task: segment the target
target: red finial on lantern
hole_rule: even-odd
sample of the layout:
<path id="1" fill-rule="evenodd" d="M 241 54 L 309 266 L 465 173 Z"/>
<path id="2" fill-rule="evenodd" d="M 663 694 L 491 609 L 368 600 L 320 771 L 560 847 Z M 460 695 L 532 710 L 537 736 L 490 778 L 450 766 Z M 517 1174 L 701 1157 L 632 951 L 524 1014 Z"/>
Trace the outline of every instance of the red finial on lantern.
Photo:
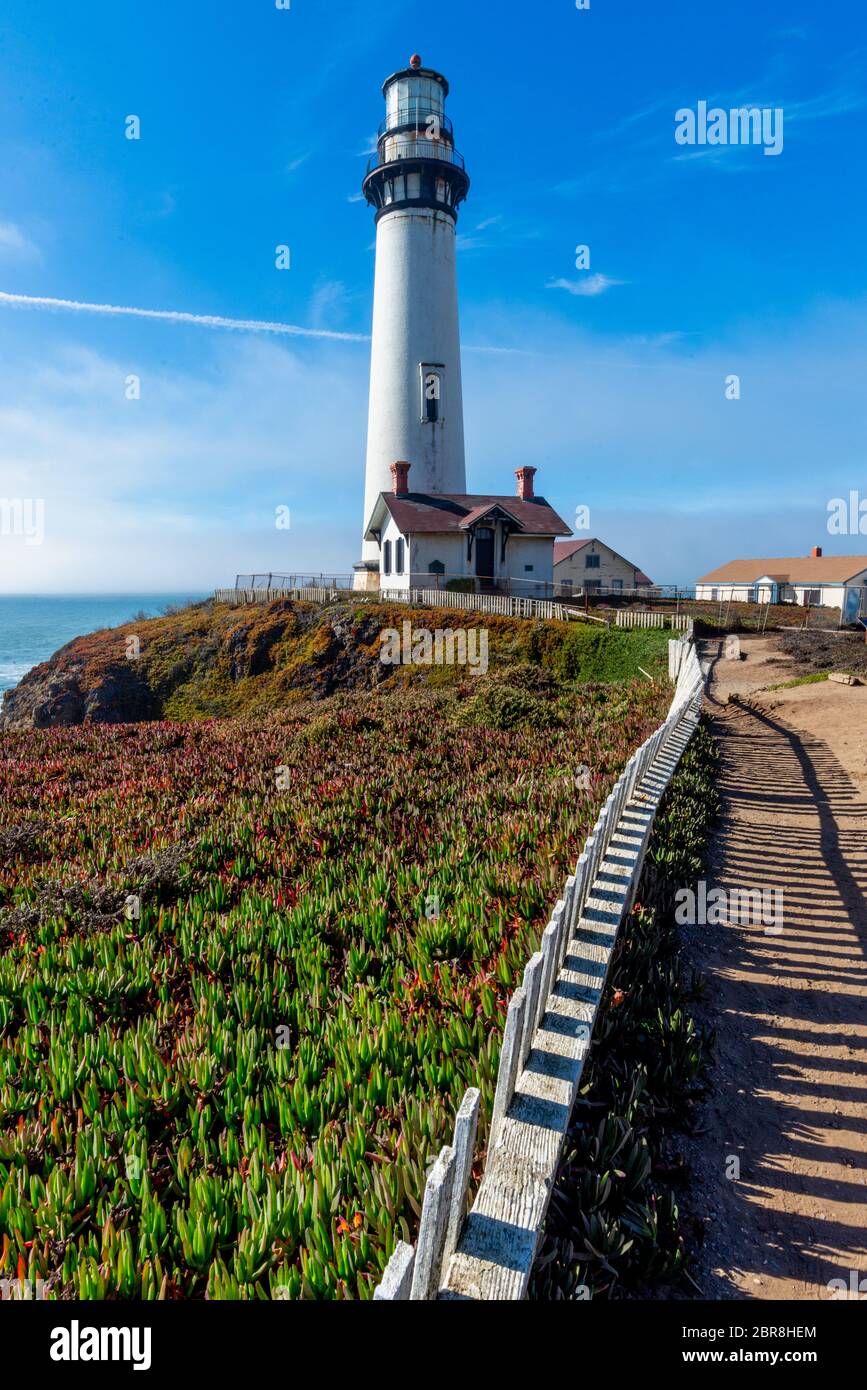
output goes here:
<path id="1" fill-rule="evenodd" d="M 413 54 L 410 59 L 410 65 L 412 68 L 417 69 L 421 67 L 422 61 L 421 56 L 417 54 Z"/>

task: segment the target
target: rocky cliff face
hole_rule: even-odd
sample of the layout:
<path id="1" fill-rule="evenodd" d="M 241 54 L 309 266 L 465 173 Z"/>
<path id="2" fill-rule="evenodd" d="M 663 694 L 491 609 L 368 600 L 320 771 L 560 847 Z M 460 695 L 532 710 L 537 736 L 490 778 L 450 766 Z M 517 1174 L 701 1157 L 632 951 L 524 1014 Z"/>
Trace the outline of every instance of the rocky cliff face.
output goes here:
<path id="1" fill-rule="evenodd" d="M 228 716 L 278 709 L 301 698 L 323 698 L 339 690 L 371 689 L 385 682 L 427 678 L 429 672 L 391 667 L 380 662 L 382 628 L 398 628 L 409 615 L 416 626 L 461 625 L 467 615 L 417 612 L 354 601 L 327 608 L 281 601 L 236 609 L 208 601 L 165 617 L 139 621 L 78 638 L 26 675 L 18 686 L 5 694 L 0 723 L 5 728 L 37 728 Z M 511 643 L 519 626 L 514 620 L 486 620 L 486 628 L 498 623 Z M 460 681 L 466 671 L 448 673 Z"/>
<path id="2" fill-rule="evenodd" d="M 98 683 L 90 683 L 86 662 L 79 660 L 56 665 L 56 657 L 33 669 L 16 688 L 5 693 L 0 726 L 43 728 L 95 723 L 137 722 L 159 718 L 159 710 L 153 694 L 132 668 L 119 666 L 106 672 Z"/>
<path id="3" fill-rule="evenodd" d="M 307 605 L 283 602 L 238 609 L 212 603 L 196 605 L 167 617 L 134 622 L 74 640 L 25 676 L 18 686 L 4 695 L 0 725 L 9 728 L 39 728 L 237 714 L 258 708 L 278 707 L 294 697 L 330 695 L 335 689 L 373 686 L 389 673 L 377 659 L 381 610 L 353 610 L 348 604 L 326 612 Z"/>

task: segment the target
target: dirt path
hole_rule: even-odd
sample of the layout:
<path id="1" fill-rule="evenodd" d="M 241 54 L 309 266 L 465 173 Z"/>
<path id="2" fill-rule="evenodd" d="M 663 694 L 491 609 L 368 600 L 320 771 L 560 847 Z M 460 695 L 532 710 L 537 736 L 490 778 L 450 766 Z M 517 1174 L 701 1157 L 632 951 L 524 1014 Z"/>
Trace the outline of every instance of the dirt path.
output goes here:
<path id="1" fill-rule="evenodd" d="M 702 1132 L 685 1146 L 693 1176 L 688 1203 L 706 1231 L 696 1278 L 705 1298 L 829 1299 L 829 1280 L 867 1279 L 867 774 L 867 688 L 821 684 L 762 694 L 749 692 L 795 673 L 774 662 L 775 639 L 745 639 L 745 662 L 718 660 L 719 643 L 707 644 L 703 655 L 714 660 L 709 696 L 721 757 L 722 818 L 713 846 L 707 887 L 782 890 L 783 922 L 780 934 L 740 922 L 686 928 L 692 962 L 709 978 L 704 1015 L 718 1033 L 712 1093 L 702 1112 Z M 726 702 L 732 690 L 743 694 L 757 710 Z"/>

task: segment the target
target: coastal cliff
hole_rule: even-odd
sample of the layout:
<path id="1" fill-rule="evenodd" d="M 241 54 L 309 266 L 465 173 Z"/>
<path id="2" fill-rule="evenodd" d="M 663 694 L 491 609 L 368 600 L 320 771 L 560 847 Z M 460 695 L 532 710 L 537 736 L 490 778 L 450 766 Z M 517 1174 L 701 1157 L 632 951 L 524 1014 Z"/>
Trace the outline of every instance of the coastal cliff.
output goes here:
<path id="1" fill-rule="evenodd" d="M 4 698 L 0 727 L 18 729 L 196 719 L 263 713 L 307 699 L 322 699 L 341 691 L 361 691 L 415 682 L 438 685 L 461 685 L 473 693 L 505 679 L 536 696 L 551 692 L 535 688 L 559 680 L 625 681 L 638 676 L 638 666 L 663 675 L 665 644 L 654 631 L 636 633 L 558 622 L 538 622 L 448 610 L 414 610 L 355 599 L 325 607 L 283 600 L 235 608 L 210 600 L 157 618 L 144 618 L 75 639 L 32 670 Z M 385 664 L 381 634 L 388 629 L 400 633 L 408 621 L 412 629 L 483 629 L 490 672 L 484 680 L 475 679 L 465 664 Z"/>
<path id="2" fill-rule="evenodd" d="M 0 725 L 7 728 L 38 728 L 233 715 L 256 709 L 279 707 L 297 698 L 325 696 L 340 688 L 373 687 L 392 672 L 378 661 L 378 633 L 387 614 L 342 605 L 325 613 L 311 605 L 280 601 L 238 609 L 209 601 L 161 617 L 137 620 L 77 638 L 32 670 L 4 697 Z"/>

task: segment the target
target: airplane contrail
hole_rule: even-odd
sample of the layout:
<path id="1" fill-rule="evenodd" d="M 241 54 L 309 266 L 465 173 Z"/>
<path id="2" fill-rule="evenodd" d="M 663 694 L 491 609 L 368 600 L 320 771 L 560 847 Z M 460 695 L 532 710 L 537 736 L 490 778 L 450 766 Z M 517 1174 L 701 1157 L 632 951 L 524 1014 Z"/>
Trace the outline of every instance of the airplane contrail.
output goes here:
<path id="1" fill-rule="evenodd" d="M 0 306 L 4 305 L 118 316 L 129 316 L 231 330 L 362 343 L 370 343 L 370 335 L 358 334 L 306 327 L 278 322 L 234 319 L 215 315 L 200 315 L 182 311 L 149 309 L 138 307 L 84 302 L 44 296 L 34 296 L 0 291 Z M 503 346 L 464 344 L 465 350 L 493 354 L 536 355 L 533 350 Z"/>
<path id="2" fill-rule="evenodd" d="M 137 307 L 84 302 L 41 296 L 7 293 L 0 290 L 0 304 L 96 314 L 137 317 L 232 330 L 353 342 L 368 342 L 370 336 L 322 329 L 310 328 L 278 322 L 234 319 L 215 315 L 200 315 L 181 311 L 148 309 Z"/>

